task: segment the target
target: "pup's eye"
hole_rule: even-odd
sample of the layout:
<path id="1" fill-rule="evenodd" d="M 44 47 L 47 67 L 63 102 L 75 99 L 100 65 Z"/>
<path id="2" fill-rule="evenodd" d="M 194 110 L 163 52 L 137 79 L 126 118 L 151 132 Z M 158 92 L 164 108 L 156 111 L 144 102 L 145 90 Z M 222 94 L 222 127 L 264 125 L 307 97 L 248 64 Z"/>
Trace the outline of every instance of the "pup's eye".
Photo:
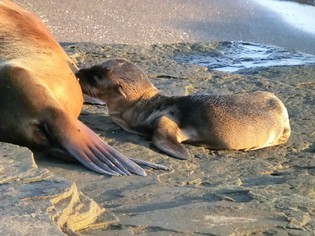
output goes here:
<path id="1" fill-rule="evenodd" d="M 93 80 L 94 78 L 95 82 L 97 82 L 101 81 L 101 78 L 99 76 L 93 75 Z"/>

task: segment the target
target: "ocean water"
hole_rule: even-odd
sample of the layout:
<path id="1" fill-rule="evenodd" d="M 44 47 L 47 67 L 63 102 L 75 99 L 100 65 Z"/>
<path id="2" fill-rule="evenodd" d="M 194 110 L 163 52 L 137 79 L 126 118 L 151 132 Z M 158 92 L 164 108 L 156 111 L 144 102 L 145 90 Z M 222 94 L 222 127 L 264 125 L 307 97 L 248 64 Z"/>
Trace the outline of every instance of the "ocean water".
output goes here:
<path id="1" fill-rule="evenodd" d="M 292 50 L 288 50 L 280 47 L 247 42 L 220 42 L 214 51 L 196 53 L 176 54 L 173 59 L 179 63 L 200 65 L 206 67 L 210 70 L 215 70 L 233 73 L 244 69 L 269 67 L 274 66 L 293 66 L 315 64 L 315 56 L 313 55 L 307 54 Z"/>
<path id="2" fill-rule="evenodd" d="M 282 19 L 296 28 L 315 35 L 315 7 L 311 5 L 303 4 L 291 1 L 271 0 L 252 0 L 259 4 L 280 15 Z"/>
<path id="3" fill-rule="evenodd" d="M 308 54 L 275 46 L 248 42 L 235 41 L 233 42 L 225 42 L 219 43 L 215 52 L 211 51 L 207 52 L 186 54 L 179 54 L 174 56 L 175 60 L 180 63 L 193 64 L 204 66 L 211 70 L 215 70 L 233 73 L 245 69 L 264 67 L 281 66 L 293 66 L 315 64 L 315 56 Z M 315 36 L 315 0 L 313 5 L 298 3 L 298 1 L 276 0 L 251 0 L 253 1 L 278 15 L 286 22 L 297 29 L 313 35 Z"/>

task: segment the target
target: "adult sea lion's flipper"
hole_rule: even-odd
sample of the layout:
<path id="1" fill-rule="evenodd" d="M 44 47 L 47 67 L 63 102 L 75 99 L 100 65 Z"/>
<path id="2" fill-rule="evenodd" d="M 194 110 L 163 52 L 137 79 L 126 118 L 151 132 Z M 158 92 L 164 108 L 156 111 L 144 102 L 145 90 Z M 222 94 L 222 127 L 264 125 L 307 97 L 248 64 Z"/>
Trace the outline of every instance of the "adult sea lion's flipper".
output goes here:
<path id="1" fill-rule="evenodd" d="M 130 175 L 131 172 L 142 176 L 146 176 L 146 172 L 138 165 L 111 147 L 97 136 L 93 131 L 80 121 L 76 119 L 68 117 L 62 112 L 54 111 L 51 113 L 46 111 L 44 121 L 41 122 L 42 132 L 46 137 L 50 144 L 50 148 L 58 148 L 69 154 L 83 164 L 83 165 L 92 170 L 99 173 L 109 175 Z"/>
<path id="2" fill-rule="evenodd" d="M 159 164 L 157 164 L 149 162 L 146 161 L 133 158 L 128 158 L 137 164 L 143 167 L 145 167 L 153 169 L 166 170 L 170 170 L 170 168 L 166 166 Z"/>
<path id="3" fill-rule="evenodd" d="M 116 173 L 112 175 L 129 175 L 131 172 L 138 175 L 146 176 L 145 172 L 142 168 L 122 154 L 110 146 L 102 140 L 88 127 L 78 120 L 76 120 L 76 125 L 84 135 L 84 137 L 88 137 L 89 139 L 85 145 L 87 146 L 81 146 L 75 149 L 73 144 L 69 147 L 69 151 L 71 151 L 77 160 L 89 168 L 95 168 L 94 164 L 103 171 L 107 171 L 111 173 L 116 171 Z"/>
<path id="4" fill-rule="evenodd" d="M 165 116 L 162 116 L 155 124 L 152 139 L 153 145 L 158 149 L 166 153 L 175 158 L 184 160 L 189 158 L 190 155 L 180 142 L 184 141 L 186 139 L 185 138 L 177 124 L 169 118 Z"/>

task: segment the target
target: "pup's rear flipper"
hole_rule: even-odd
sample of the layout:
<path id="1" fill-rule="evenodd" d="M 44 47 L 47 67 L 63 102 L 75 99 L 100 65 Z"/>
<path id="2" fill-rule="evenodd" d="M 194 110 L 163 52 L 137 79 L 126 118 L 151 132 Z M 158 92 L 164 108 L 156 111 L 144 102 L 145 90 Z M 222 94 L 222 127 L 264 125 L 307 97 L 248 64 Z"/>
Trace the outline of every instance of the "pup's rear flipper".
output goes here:
<path id="1" fill-rule="evenodd" d="M 180 142 L 185 141 L 185 137 L 182 135 L 181 131 L 176 123 L 167 117 L 163 116 L 157 121 L 154 127 L 154 130 L 152 138 L 153 145 L 158 149 L 170 155 L 175 158 L 184 160 L 189 158 L 189 154 L 188 152 L 183 146 Z"/>

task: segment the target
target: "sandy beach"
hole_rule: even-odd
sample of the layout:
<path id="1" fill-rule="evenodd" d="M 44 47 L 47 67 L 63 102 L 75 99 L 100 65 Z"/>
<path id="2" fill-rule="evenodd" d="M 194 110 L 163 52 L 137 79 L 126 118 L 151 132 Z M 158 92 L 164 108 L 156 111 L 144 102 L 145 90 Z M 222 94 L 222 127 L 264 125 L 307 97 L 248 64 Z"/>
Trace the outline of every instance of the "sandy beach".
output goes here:
<path id="1" fill-rule="evenodd" d="M 193 55 L 204 52 L 216 54 L 216 44 L 207 43 L 142 46 L 136 45 L 100 45 L 89 43 L 64 45 L 66 51 L 81 68 L 99 63 L 110 57 L 120 57 L 129 59 L 145 70 L 155 85 L 163 94 L 171 96 L 180 96 L 199 93 L 206 94 L 220 94 L 243 93 L 260 90 L 274 92 L 286 105 L 289 112 L 292 134 L 287 144 L 254 151 L 216 151 L 189 145 L 185 145 L 191 155 L 190 159 L 186 161 L 177 160 L 157 151 L 146 138 L 126 132 L 110 120 L 106 107 L 85 105 L 80 119 L 99 134 L 108 143 L 129 157 L 135 157 L 171 167 L 171 171 L 148 171 L 148 177 L 133 176 L 112 178 L 96 174 L 77 164 L 71 164 L 54 160 L 45 156 L 35 155 L 38 165 L 46 168 L 55 175 L 76 183 L 77 188 L 107 210 L 103 216 L 82 233 L 88 235 L 184 235 L 307 235 L 311 236 L 315 229 L 314 208 L 315 163 L 314 138 L 315 133 L 314 106 L 314 82 L 315 66 L 288 66 L 250 69 L 234 74 L 208 70 L 203 66 L 182 64 L 174 61 L 174 55 L 189 54 Z"/>
<path id="2" fill-rule="evenodd" d="M 113 44 L 148 44 L 189 42 L 240 41 L 247 41 L 265 44 L 270 44 L 315 54 L 315 34 L 307 33 L 292 26 L 286 22 L 277 14 L 251 0 L 190 0 L 186 1 L 174 0 L 160 1 L 138 0 L 134 1 L 122 0 L 95 0 L 87 1 L 83 0 L 59 1 L 16 0 L 16 2 L 40 15 L 59 42 L 89 42 Z"/>
<path id="3" fill-rule="evenodd" d="M 244 68 L 234 73 L 213 70 L 205 65 L 185 63 L 185 58 L 208 55 L 215 60 L 225 60 L 228 56 L 222 53 L 241 45 L 231 42 L 239 40 L 275 45 L 308 53 L 315 54 L 315 36 L 290 25 L 275 13 L 252 1 L 243 0 L 192 0 L 138 1 L 118 0 L 67 1 L 53 0 L 17 0 L 25 7 L 41 16 L 44 21 L 73 61 L 81 68 L 101 63 L 112 57 L 127 58 L 143 69 L 157 88 L 164 94 L 170 96 L 183 96 L 193 94 L 233 94 L 261 90 L 273 92 L 285 103 L 289 114 L 292 134 L 287 144 L 253 151 L 216 151 L 190 145 L 185 145 L 191 155 L 188 161 L 177 160 L 157 151 L 146 138 L 124 131 L 110 119 L 106 106 L 96 105 L 85 105 L 79 118 L 92 129 L 105 141 L 128 157 L 133 157 L 169 166 L 171 171 L 148 170 L 146 177 L 134 176 L 111 177 L 97 174 L 78 164 L 57 160 L 39 152 L 32 153 L 29 149 L 1 143 L 0 154 L 0 235 L 119 235 L 159 236 L 170 235 L 300 235 L 313 236 L 315 231 L 315 129 L 315 67 L 313 63 L 296 66 L 288 65 Z M 267 50 L 276 60 L 279 52 L 290 56 L 295 53 L 267 48 Z M 256 64 L 255 55 L 250 55 L 244 59 Z M 242 44 L 249 47 L 253 44 Z"/>

